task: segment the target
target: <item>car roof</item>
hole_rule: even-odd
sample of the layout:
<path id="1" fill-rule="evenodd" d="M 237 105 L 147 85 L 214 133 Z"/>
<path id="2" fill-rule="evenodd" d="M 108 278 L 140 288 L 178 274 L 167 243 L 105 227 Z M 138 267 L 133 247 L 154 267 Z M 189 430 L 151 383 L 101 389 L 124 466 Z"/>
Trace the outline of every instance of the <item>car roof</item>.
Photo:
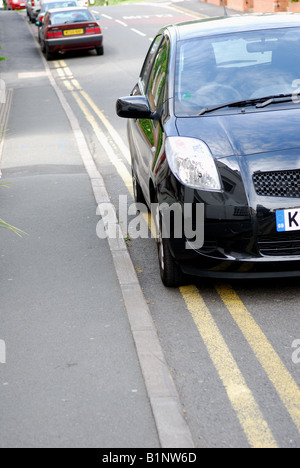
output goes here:
<path id="1" fill-rule="evenodd" d="M 45 0 L 42 4 L 42 6 L 47 5 L 53 3 L 64 3 L 71 2 L 69 3 L 73 2 L 77 4 L 77 5 L 74 5 L 74 8 L 78 5 L 78 1 L 76 0 Z"/>
<path id="2" fill-rule="evenodd" d="M 300 14 L 287 13 L 285 14 L 280 14 L 240 15 L 206 19 L 170 25 L 167 29 L 174 28 L 176 31 L 178 40 L 182 40 L 205 36 L 224 34 L 228 33 L 250 31 L 279 28 L 296 27 L 300 27 Z"/>
<path id="3" fill-rule="evenodd" d="M 73 6 L 71 7 L 60 8 L 52 9 L 48 10 L 48 13 L 65 12 L 69 12 L 70 10 L 77 11 L 91 11 L 88 8 L 84 7 L 77 6 Z"/>

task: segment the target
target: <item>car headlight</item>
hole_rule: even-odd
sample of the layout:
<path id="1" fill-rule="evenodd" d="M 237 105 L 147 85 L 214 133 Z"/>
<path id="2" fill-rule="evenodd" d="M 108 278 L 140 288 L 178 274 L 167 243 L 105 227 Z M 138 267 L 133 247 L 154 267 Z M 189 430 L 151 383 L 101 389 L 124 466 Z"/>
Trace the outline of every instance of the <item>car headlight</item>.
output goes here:
<path id="1" fill-rule="evenodd" d="M 217 191 L 221 191 L 221 184 L 219 174 L 213 157 L 207 145 L 202 141 L 197 139 L 186 137 L 168 137 L 166 140 L 166 156 L 171 170 L 179 181 L 185 185 L 200 190 Z"/>

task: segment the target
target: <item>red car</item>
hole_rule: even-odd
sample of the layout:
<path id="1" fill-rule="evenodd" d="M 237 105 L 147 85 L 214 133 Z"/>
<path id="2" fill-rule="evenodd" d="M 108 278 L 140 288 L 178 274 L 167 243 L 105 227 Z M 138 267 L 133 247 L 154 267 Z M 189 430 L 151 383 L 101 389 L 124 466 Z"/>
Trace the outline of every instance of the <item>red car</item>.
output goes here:
<path id="1" fill-rule="evenodd" d="M 88 50 L 95 49 L 98 55 L 103 55 L 104 51 L 103 46 L 103 37 L 101 28 L 96 18 L 87 8 L 77 7 L 72 8 L 67 8 L 47 10 L 43 21 L 40 25 L 40 32 L 41 46 L 42 50 L 45 54 L 47 60 L 52 60 L 54 53 L 85 49 Z"/>
<path id="2" fill-rule="evenodd" d="M 7 10 L 18 10 L 25 9 L 26 7 L 26 1 L 24 0 L 6 0 Z"/>

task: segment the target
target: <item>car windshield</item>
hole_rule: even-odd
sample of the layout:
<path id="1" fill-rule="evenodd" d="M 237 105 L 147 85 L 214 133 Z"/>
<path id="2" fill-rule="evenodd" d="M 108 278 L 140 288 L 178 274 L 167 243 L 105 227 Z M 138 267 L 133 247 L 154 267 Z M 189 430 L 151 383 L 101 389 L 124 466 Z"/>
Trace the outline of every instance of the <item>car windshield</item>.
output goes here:
<path id="1" fill-rule="evenodd" d="M 256 99 L 275 95 L 299 92 L 300 84 L 300 28 L 286 28 L 238 33 L 232 33 L 210 37 L 193 39 L 179 42 L 177 51 L 175 89 L 175 115 L 198 115 L 203 109 L 237 101 Z"/>
<path id="2" fill-rule="evenodd" d="M 70 24 L 78 22 L 82 22 L 94 20 L 92 16 L 88 10 L 76 10 L 68 9 L 68 10 L 56 12 L 51 14 L 50 23 L 52 25 Z"/>

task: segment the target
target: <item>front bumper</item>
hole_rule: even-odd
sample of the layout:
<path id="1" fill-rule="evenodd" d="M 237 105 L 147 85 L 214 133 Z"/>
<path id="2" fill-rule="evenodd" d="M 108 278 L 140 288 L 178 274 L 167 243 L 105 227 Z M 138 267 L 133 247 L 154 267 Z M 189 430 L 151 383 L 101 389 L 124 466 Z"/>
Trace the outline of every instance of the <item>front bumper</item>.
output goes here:
<path id="1" fill-rule="evenodd" d="M 170 238 L 168 242 L 170 250 L 175 260 L 179 265 L 184 273 L 195 276 L 232 279 L 255 278 L 294 277 L 300 276 L 300 231 L 290 232 L 277 232 L 276 225 L 276 211 L 292 207 L 300 208 L 300 199 L 257 195 L 251 183 L 253 171 L 249 176 L 247 183 L 243 174 L 239 171 L 239 167 L 231 161 L 231 170 L 228 161 L 223 160 L 218 164 L 223 183 L 224 190 L 218 193 L 197 191 L 186 187 L 179 183 L 169 171 L 169 177 L 159 183 L 159 193 L 160 203 L 167 201 L 169 206 L 179 202 L 182 206 L 182 212 L 186 203 L 197 204 L 201 202 L 204 206 L 204 217 L 202 221 L 204 228 L 204 243 L 202 247 L 193 248 L 191 240 Z M 193 219 L 193 232 L 198 222 Z M 296 165 L 294 161 L 290 164 Z"/>
<path id="2" fill-rule="evenodd" d="M 271 258 L 257 258 L 243 259 L 229 258 L 221 260 L 203 255 L 199 253 L 197 256 L 186 258 L 179 263 L 182 270 L 185 274 L 202 277 L 225 279 L 248 279 L 273 278 L 300 277 L 300 257 L 296 258 L 288 257 L 279 257 L 275 259 Z"/>

